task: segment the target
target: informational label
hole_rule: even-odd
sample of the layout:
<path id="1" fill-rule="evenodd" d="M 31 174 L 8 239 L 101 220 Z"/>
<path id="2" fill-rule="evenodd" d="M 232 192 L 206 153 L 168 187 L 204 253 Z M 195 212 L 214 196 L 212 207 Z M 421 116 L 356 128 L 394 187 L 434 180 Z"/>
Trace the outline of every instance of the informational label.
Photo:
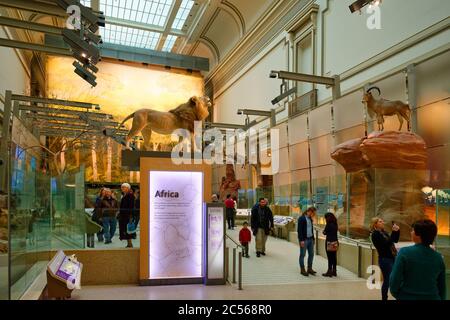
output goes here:
<path id="1" fill-rule="evenodd" d="M 316 193 L 315 198 L 316 206 L 318 214 L 325 214 L 328 210 L 328 197 L 327 199 L 328 193 L 328 187 L 316 187 Z"/>
<path id="2" fill-rule="evenodd" d="M 75 261 L 70 260 L 69 257 L 65 256 L 63 260 L 56 273 L 57 276 L 67 281 L 70 279 L 74 284 L 80 269 L 80 263 Z"/>
<path id="3" fill-rule="evenodd" d="M 150 232 L 149 239 L 149 273 L 150 279 L 191 278 L 202 277 L 203 227 L 203 208 L 202 204 L 203 196 L 203 172 L 157 171 L 149 171 L 149 228 Z"/>
<path id="4" fill-rule="evenodd" d="M 208 217 L 207 215 L 208 223 L 208 279 L 224 279 L 224 207 L 208 207 Z"/>

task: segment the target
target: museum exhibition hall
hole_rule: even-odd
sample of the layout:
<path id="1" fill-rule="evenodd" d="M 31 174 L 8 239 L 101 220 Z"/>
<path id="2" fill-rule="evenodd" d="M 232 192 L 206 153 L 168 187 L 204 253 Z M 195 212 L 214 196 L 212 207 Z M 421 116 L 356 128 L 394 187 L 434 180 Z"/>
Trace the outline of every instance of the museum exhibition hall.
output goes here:
<path id="1" fill-rule="evenodd" d="M 355 300 L 450 299 L 450 0 L 0 0 L 0 300 Z"/>

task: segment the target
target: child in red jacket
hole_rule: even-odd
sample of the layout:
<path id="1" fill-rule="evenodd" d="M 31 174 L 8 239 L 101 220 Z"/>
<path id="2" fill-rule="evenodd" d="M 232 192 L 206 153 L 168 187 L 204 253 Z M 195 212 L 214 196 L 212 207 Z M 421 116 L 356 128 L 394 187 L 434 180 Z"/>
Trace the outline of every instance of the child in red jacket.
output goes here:
<path id="1" fill-rule="evenodd" d="M 251 240 L 251 232 L 248 228 L 248 223 L 245 221 L 243 224 L 243 228 L 240 230 L 239 235 L 239 240 L 241 244 L 244 248 L 243 256 L 249 258 L 249 253 L 248 255 L 249 247 L 249 243 Z"/>

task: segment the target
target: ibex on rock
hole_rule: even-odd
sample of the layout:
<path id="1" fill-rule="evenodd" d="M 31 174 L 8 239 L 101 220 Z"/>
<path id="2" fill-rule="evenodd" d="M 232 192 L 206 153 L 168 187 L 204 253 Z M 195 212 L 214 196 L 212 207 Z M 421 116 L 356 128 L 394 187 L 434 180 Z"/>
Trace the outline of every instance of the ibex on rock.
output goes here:
<path id="1" fill-rule="evenodd" d="M 399 131 L 401 130 L 403 123 L 403 117 L 407 122 L 409 132 L 410 129 L 410 113 L 411 113 L 409 105 L 404 103 L 401 101 L 391 101 L 380 98 L 381 99 L 375 99 L 370 91 L 376 89 L 381 96 L 381 90 L 377 87 L 371 87 L 365 92 L 363 96 L 362 103 L 366 104 L 368 112 L 373 119 L 376 114 L 379 132 L 384 130 L 384 116 L 388 116 L 397 115 L 400 123 Z"/>

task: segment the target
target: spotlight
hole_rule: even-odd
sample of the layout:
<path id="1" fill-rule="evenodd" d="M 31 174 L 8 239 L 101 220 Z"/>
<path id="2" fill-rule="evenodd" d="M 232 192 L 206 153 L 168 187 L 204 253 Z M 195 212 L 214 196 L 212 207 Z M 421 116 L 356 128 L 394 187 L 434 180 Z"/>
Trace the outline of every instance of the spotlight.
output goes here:
<path id="1" fill-rule="evenodd" d="M 297 89 L 297 87 L 294 87 L 289 90 L 281 94 L 275 98 L 271 101 L 272 105 L 274 105 L 278 103 L 292 94 L 296 93 Z"/>
<path id="2" fill-rule="evenodd" d="M 78 61 L 74 61 L 72 65 L 76 67 L 75 68 L 74 72 L 94 87 L 97 85 L 96 81 L 96 76 L 92 73 L 84 66 L 81 65 Z"/>
<path id="3" fill-rule="evenodd" d="M 97 64 L 100 58 L 100 52 L 98 48 L 94 45 L 88 43 L 80 38 L 79 34 L 74 30 L 64 29 L 62 32 L 63 39 L 69 46 L 72 50 L 72 52 L 80 52 L 80 57 L 91 59 L 93 64 Z"/>
<path id="4" fill-rule="evenodd" d="M 349 6 L 349 8 L 352 14 L 353 13 L 356 11 L 359 11 L 364 7 L 369 4 L 372 6 L 378 6 L 381 2 L 381 0 L 358 0 L 354 2 Z"/>
<path id="5" fill-rule="evenodd" d="M 279 73 L 275 71 L 271 71 L 269 75 L 270 78 L 277 78 Z"/>
<path id="6" fill-rule="evenodd" d="M 101 60 L 99 48 L 97 46 L 103 42 L 100 36 L 95 34 L 98 30 L 100 26 L 105 26 L 105 18 L 103 12 L 95 13 L 89 8 L 82 5 L 79 0 L 56 0 L 57 3 L 65 12 L 70 6 L 74 6 L 78 7 L 81 15 L 81 25 L 79 30 L 64 29 L 62 32 L 62 36 L 65 43 L 69 46 L 74 58 L 78 60 L 73 63 L 75 67 L 74 72 L 93 86 L 96 86 L 95 78 L 97 77 L 92 73 L 98 72 L 98 68 L 95 65 Z"/>
<path id="7" fill-rule="evenodd" d="M 243 115 L 244 113 L 242 109 L 238 109 L 237 111 L 237 115 Z"/>

